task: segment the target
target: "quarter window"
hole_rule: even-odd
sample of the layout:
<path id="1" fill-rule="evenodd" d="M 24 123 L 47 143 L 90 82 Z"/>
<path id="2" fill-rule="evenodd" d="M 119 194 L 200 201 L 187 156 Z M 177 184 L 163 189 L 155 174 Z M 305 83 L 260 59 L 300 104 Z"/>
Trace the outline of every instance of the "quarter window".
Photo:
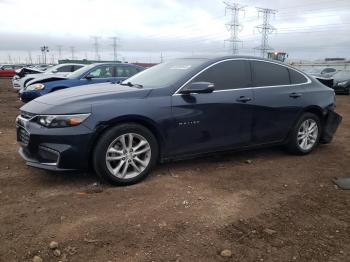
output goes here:
<path id="1" fill-rule="evenodd" d="M 306 83 L 308 81 L 305 76 L 295 70 L 291 69 L 289 69 L 290 77 L 291 84 L 297 84 Z"/>
<path id="2" fill-rule="evenodd" d="M 251 61 L 252 65 L 253 79 L 254 86 L 270 86 L 289 85 L 290 83 L 289 71 L 288 68 L 277 64 L 267 62 L 259 61 Z"/>
<path id="3" fill-rule="evenodd" d="M 215 84 L 215 90 L 225 90 L 230 89 L 245 88 L 251 86 L 251 75 L 248 61 L 238 60 L 232 60 L 228 61 L 222 62 L 213 66 L 209 68 L 199 75 L 192 80 L 192 82 L 209 82 Z"/>

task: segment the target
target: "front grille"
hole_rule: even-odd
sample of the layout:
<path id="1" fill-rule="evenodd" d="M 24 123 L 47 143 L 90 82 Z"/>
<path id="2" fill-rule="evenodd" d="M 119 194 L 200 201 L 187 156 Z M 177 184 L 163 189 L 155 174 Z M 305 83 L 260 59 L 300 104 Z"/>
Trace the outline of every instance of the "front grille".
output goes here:
<path id="1" fill-rule="evenodd" d="M 25 119 L 30 119 L 36 116 L 35 114 L 23 111 L 21 111 L 21 117 Z"/>
<path id="2" fill-rule="evenodd" d="M 18 130 L 18 141 L 24 145 L 25 146 L 26 146 L 30 143 L 29 142 L 30 137 L 28 132 L 24 129 L 20 127 Z"/>

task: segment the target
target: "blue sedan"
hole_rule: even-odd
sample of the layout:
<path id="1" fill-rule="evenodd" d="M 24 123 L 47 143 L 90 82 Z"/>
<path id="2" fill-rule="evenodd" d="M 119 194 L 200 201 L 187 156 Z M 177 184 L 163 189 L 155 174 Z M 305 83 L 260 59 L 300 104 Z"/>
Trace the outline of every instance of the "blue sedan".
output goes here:
<path id="1" fill-rule="evenodd" d="M 20 97 L 23 102 L 28 102 L 40 96 L 59 90 L 77 86 L 101 83 L 109 82 L 116 83 L 124 80 L 143 70 L 144 68 L 131 64 L 109 63 L 101 63 L 97 64 L 92 64 L 84 67 L 72 73 L 65 77 L 56 75 L 38 78 L 28 83 L 24 89 L 20 91 Z"/>

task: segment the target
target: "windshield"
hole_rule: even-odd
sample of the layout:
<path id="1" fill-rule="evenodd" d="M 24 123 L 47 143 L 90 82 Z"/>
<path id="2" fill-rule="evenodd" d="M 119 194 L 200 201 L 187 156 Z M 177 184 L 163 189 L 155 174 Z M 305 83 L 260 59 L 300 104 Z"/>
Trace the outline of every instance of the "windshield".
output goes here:
<path id="1" fill-rule="evenodd" d="M 45 72 L 50 73 L 52 73 L 56 70 L 62 66 L 62 64 L 60 64 L 53 66 L 48 68 L 48 69 L 45 70 Z"/>
<path id="2" fill-rule="evenodd" d="M 72 79 L 81 77 L 81 75 L 86 73 L 88 71 L 96 66 L 97 65 L 92 64 L 90 65 L 84 66 L 81 68 L 67 75 L 68 78 Z"/>
<path id="3" fill-rule="evenodd" d="M 172 61 L 166 62 L 150 68 L 141 72 L 130 78 L 124 81 L 123 84 L 131 83 L 135 85 L 139 85 L 152 88 L 158 87 L 162 87 L 173 84 L 182 77 L 184 76 L 204 63 L 208 59 L 177 59 Z"/>

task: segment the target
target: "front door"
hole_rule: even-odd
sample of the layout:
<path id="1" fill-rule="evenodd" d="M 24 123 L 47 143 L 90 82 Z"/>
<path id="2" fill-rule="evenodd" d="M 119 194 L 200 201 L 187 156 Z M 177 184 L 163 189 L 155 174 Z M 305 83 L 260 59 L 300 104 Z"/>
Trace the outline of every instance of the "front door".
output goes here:
<path id="1" fill-rule="evenodd" d="M 215 92 L 206 94 L 198 94 L 182 95 L 178 92 L 172 96 L 172 106 L 173 128 L 168 135 L 171 140 L 170 150 L 174 155 L 183 154 L 191 154 L 214 151 L 247 145 L 250 143 L 251 139 L 253 108 L 253 94 L 250 88 L 251 78 L 249 63 L 243 60 L 235 60 L 234 59 L 224 61 L 214 65 L 202 72 L 188 83 L 199 82 L 209 82 L 215 84 Z"/>

